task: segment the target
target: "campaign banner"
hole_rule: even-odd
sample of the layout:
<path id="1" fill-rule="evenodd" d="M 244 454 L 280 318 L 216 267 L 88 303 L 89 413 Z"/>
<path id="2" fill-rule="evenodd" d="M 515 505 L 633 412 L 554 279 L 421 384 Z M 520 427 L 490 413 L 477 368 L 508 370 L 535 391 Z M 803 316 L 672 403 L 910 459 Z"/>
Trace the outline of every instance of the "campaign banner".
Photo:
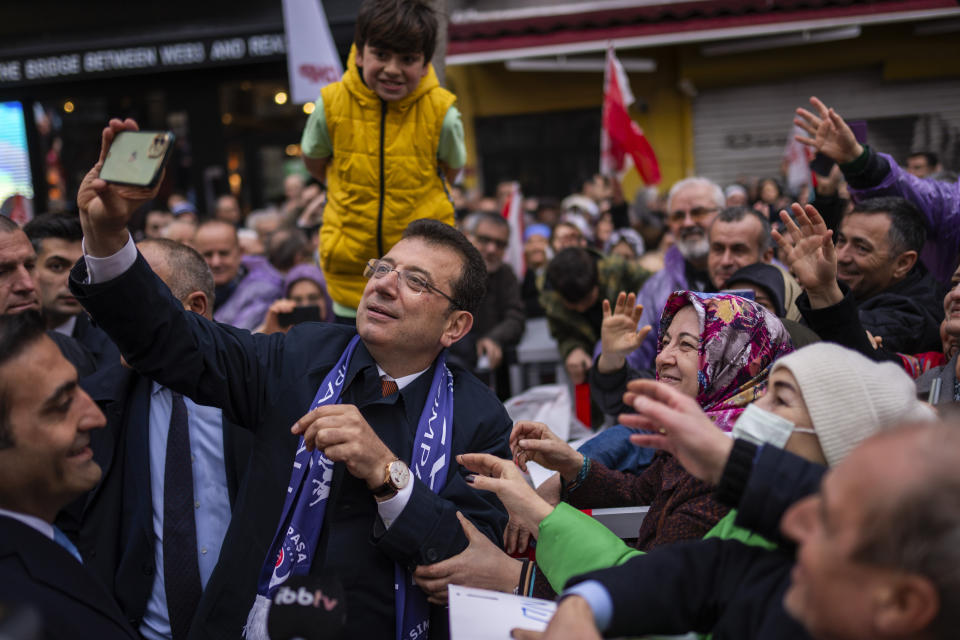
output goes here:
<path id="1" fill-rule="evenodd" d="M 343 72 L 341 62 L 323 8 L 321 0 L 283 0 L 283 9 L 287 48 L 287 57 L 290 98 L 296 105 L 315 101 L 319 95 L 321 87 L 340 79 Z"/>

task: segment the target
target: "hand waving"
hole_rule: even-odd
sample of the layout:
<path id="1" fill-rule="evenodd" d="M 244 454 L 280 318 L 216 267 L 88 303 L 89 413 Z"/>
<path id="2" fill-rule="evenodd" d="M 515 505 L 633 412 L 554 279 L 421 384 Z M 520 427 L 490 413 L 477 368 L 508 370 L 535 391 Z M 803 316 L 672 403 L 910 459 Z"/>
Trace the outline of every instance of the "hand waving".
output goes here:
<path id="1" fill-rule="evenodd" d="M 609 300 L 603 300 L 603 319 L 601 327 L 601 356 L 598 362 L 598 370 L 603 373 L 608 373 L 616 370 L 623 366 L 626 356 L 640 346 L 651 330 L 649 325 L 637 329 L 644 306 L 636 304 L 636 294 L 620 292 L 612 311 Z"/>
<path id="2" fill-rule="evenodd" d="M 802 108 L 797 108 L 794 123 L 805 131 L 807 136 L 796 135 L 795 139 L 799 142 L 805 144 L 826 155 L 839 163 L 848 163 L 858 158 L 863 152 L 863 148 L 856 139 L 852 131 L 845 121 L 831 108 L 827 108 L 822 101 L 815 97 L 811 97 L 810 102 L 817 114 Z"/>
<path id="3" fill-rule="evenodd" d="M 837 269 L 837 260 L 836 251 L 832 241 L 832 231 L 828 230 L 818 211 L 811 205 L 801 206 L 795 203 L 790 207 L 796 218 L 796 223 L 787 215 L 786 211 L 781 211 L 781 219 L 785 226 L 784 235 L 774 229 L 771 233 L 781 251 L 781 258 L 807 292 L 814 306 L 828 306 L 837 302 L 843 297 L 836 281 Z"/>

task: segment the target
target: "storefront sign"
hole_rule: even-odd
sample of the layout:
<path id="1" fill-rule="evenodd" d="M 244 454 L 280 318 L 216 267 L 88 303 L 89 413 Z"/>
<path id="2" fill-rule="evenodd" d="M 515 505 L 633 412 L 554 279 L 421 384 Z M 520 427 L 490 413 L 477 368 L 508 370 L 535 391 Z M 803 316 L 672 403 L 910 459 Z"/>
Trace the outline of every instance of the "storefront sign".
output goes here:
<path id="1" fill-rule="evenodd" d="M 0 60 L 0 87 L 14 86 L 126 74 L 133 72 L 148 73 L 179 69 L 275 60 L 281 59 L 285 54 L 285 42 L 283 33 L 271 33 L 213 39 L 213 38 L 112 48 L 100 48 L 48 55 L 27 56 Z"/>

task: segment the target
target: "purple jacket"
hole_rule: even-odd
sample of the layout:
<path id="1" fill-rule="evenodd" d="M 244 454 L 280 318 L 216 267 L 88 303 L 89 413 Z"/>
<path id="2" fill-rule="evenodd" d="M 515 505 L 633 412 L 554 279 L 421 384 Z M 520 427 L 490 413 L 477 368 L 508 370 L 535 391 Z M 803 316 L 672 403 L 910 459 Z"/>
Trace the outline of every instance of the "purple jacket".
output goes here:
<path id="1" fill-rule="evenodd" d="M 243 278 L 227 301 L 215 312 L 214 317 L 216 321 L 252 331 L 261 324 L 271 304 L 283 296 L 283 275 L 278 271 L 262 256 L 244 256 L 243 263 L 249 269 L 248 274 Z"/>
<path id="2" fill-rule="evenodd" d="M 877 152 L 869 159 L 867 171 L 856 176 L 847 176 L 851 195 L 855 202 L 882 196 L 898 196 L 910 201 L 924 213 L 930 227 L 930 234 L 920 257 L 937 281 L 944 283 L 949 282 L 955 269 L 960 241 L 960 182 L 950 183 L 918 178 L 902 169 L 890 155 Z M 878 183 L 870 184 L 882 171 L 881 165 L 886 163 L 889 167 L 885 177 Z"/>
<path id="3" fill-rule="evenodd" d="M 677 247 L 673 246 L 664 255 L 664 268 L 649 278 L 639 292 L 637 298 L 637 304 L 643 304 L 643 309 L 639 326 L 651 325 L 653 329 L 638 349 L 626 357 L 629 367 L 640 370 L 653 368 L 657 350 L 657 329 L 664 305 L 672 292 L 688 288 L 685 269 L 685 260 Z"/>

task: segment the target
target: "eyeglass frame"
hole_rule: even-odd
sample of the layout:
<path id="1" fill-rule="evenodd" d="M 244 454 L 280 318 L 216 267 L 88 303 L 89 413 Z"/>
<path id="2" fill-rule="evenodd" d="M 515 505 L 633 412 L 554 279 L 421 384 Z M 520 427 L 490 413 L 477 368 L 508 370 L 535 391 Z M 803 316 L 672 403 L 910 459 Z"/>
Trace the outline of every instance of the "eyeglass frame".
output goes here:
<path id="1" fill-rule="evenodd" d="M 363 274 L 366 279 L 381 279 L 393 272 L 398 272 L 398 281 L 402 281 L 407 288 L 415 295 L 420 296 L 424 289 L 440 295 L 447 300 L 456 309 L 463 310 L 463 305 L 431 283 L 424 277 L 406 270 L 397 269 L 390 264 L 380 259 L 370 259 L 365 266 Z M 411 285 L 409 280 L 410 276 L 423 281 L 423 287 L 417 292 L 415 285 Z M 388 271 L 383 272 L 382 275 L 376 276 L 377 270 L 380 265 L 390 267 Z"/>
<path id="2" fill-rule="evenodd" d="M 478 243 L 482 246 L 485 246 L 489 244 L 494 244 L 498 250 L 504 250 L 508 247 L 509 240 L 503 240 L 490 236 L 474 233 L 473 236 Z"/>
<path id="3" fill-rule="evenodd" d="M 679 222 L 685 219 L 688 214 L 694 222 L 699 222 L 711 214 L 719 211 L 720 207 L 694 207 L 688 210 L 677 210 L 668 212 L 666 218 L 668 222 Z M 682 213 L 682 216 L 678 215 Z"/>

